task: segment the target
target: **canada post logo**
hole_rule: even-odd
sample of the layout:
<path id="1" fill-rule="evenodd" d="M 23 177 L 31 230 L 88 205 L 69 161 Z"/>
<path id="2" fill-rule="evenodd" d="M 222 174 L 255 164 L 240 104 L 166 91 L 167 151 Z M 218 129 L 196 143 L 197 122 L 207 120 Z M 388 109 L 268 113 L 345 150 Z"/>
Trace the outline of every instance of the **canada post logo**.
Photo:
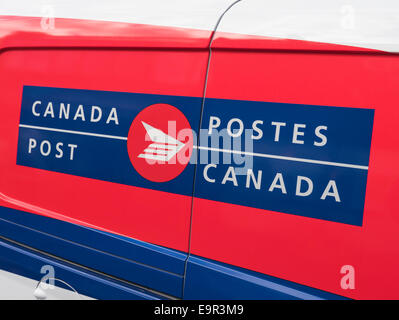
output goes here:
<path id="1" fill-rule="evenodd" d="M 88 178 L 185 195 L 192 195 L 194 168 L 189 162 L 193 149 L 193 136 L 190 123 L 199 123 L 199 116 L 202 102 L 201 98 L 118 92 L 24 86 L 23 93 L 19 129 L 17 164 L 30 167 Z"/>
<path id="2" fill-rule="evenodd" d="M 155 104 L 147 107 L 137 115 L 133 122 L 129 131 L 127 143 L 129 156 L 133 166 L 140 175 L 146 179 L 155 182 L 164 182 L 169 181 L 177 177 L 185 168 L 189 162 L 193 147 L 193 137 L 190 125 L 184 114 L 175 107 L 167 104 Z"/>
<path id="3" fill-rule="evenodd" d="M 18 140 L 17 165 L 131 186 L 157 190 L 186 196 L 200 198 L 249 207 L 263 209 L 263 215 L 275 212 L 362 226 L 374 115 L 374 109 L 307 105 L 207 98 L 202 111 L 202 98 L 117 92 L 25 86 L 23 92 Z"/>

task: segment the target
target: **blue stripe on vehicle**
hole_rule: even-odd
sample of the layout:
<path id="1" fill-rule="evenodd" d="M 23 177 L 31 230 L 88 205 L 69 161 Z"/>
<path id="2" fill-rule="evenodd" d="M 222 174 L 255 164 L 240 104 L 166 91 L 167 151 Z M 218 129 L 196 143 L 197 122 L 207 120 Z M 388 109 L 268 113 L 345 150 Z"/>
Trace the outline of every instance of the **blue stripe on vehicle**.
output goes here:
<path id="1" fill-rule="evenodd" d="M 45 275 L 39 272 L 44 265 L 50 265 L 54 267 L 54 274 L 56 278 L 65 281 L 81 294 L 98 299 L 120 299 L 155 300 L 164 299 L 162 296 L 144 289 L 102 276 L 66 262 L 54 259 L 47 256 L 16 245 L 0 239 L 0 269 L 6 271 L 39 281 Z M 32 287 L 32 298 L 34 289 Z"/>
<path id="2" fill-rule="evenodd" d="M 178 297 L 181 296 L 183 277 L 185 254 L 177 251 L 131 239 L 107 234 L 107 233 L 76 225 L 66 222 L 0 206 L 0 234 L 5 237 L 68 260 L 137 284 Z"/>
<path id="3" fill-rule="evenodd" d="M 196 256 L 190 256 L 188 261 L 184 292 L 184 299 L 237 299 L 241 300 L 252 299 L 291 300 L 302 300 L 347 299 L 347 298 L 330 293 L 310 287 L 252 271 L 215 261 Z"/>
<path id="4" fill-rule="evenodd" d="M 175 258 L 174 264 L 179 266 L 179 270 L 184 267 L 184 259 L 186 255 L 176 250 L 166 248 L 124 237 L 25 212 L 0 206 L 0 235 L 9 239 L 70 261 L 146 287 L 178 297 L 182 297 L 183 277 L 154 267 L 158 265 L 170 267 L 170 262 Z M 338 299 L 342 297 L 319 290 L 270 276 L 196 256 L 191 256 L 188 260 L 184 294 L 184 299 Z M 40 268 L 36 265 L 31 267 L 24 264 L 24 259 L 31 259 L 30 254 L 23 249 L 18 249 L 18 258 L 12 258 L 15 253 L 2 255 L 2 248 L 0 243 L 0 268 L 12 272 L 36 279 L 40 276 Z M 138 261 L 146 261 L 152 265 L 145 265 L 101 251 L 105 248 L 116 250 L 124 248 L 126 254 L 133 253 Z M 83 288 L 83 283 L 78 291 L 87 295 L 100 298 L 113 298 L 108 295 L 93 295 L 90 288 Z M 94 245 L 97 249 L 89 248 L 87 244 Z M 84 243 L 76 243 L 77 238 Z M 22 253 L 30 257 L 23 258 Z M 51 259 L 48 264 L 55 263 Z M 13 263 L 10 268 L 10 258 Z M 65 239 L 59 238 L 61 234 Z M 99 279 L 94 281 L 104 281 Z"/>

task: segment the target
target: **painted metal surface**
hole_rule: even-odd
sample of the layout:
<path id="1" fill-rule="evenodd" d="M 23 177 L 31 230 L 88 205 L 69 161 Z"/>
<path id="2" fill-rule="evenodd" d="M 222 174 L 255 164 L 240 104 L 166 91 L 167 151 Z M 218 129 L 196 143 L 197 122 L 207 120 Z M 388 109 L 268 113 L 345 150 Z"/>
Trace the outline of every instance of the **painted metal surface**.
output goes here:
<path id="1" fill-rule="evenodd" d="M 3 204 L 22 209 L 33 205 L 37 213 L 57 217 L 121 234 L 127 234 L 143 241 L 162 245 L 183 251 L 187 251 L 191 197 L 177 196 L 171 197 L 167 194 L 148 189 L 128 187 L 113 183 L 100 183 L 96 180 L 79 178 L 69 175 L 61 175 L 31 169 L 21 166 L 15 166 L 13 156 L 17 149 L 14 143 L 18 136 L 19 129 L 14 120 L 20 117 L 20 111 L 13 102 L 22 99 L 22 87 L 29 84 L 39 86 L 99 90 L 108 90 L 169 95 L 201 97 L 206 67 L 207 51 L 198 50 L 170 49 L 166 50 L 144 49 L 141 44 L 136 50 L 86 50 L 82 49 L 70 50 L 8 50 L 2 52 L 0 64 L 3 72 L 10 76 L 1 79 L 2 86 L 7 95 L 2 96 L 2 117 L 6 120 L 2 127 L 3 152 L 9 156 L 1 159 L 2 171 L 9 173 L 3 176 L 1 189 Z M 164 206 L 174 208 L 174 220 L 162 213 Z M 201 100 L 189 112 L 194 116 L 200 114 Z M 184 187 L 188 193 L 192 185 L 192 178 Z M 102 216 L 106 222 L 104 226 L 98 223 Z M 29 189 L 20 188 L 20 185 L 29 185 Z M 102 39 L 102 45 L 106 47 L 108 43 Z M 133 200 L 135 204 L 134 209 L 129 206 Z M 62 186 L 62 188 L 53 188 L 54 184 Z M 123 38 L 117 46 L 123 46 Z M 67 41 L 59 45 L 69 46 Z M 98 212 L 93 216 L 92 212 L 97 208 Z M 41 191 L 32 193 L 31 189 Z M 25 36 L 21 35 L 20 39 L 24 40 Z M 139 38 L 139 32 L 134 33 Z M 145 33 L 141 36 L 146 39 Z M 136 45 L 133 39 L 129 39 Z"/>
<path id="2" fill-rule="evenodd" d="M 183 273 L 185 254 L 132 240 L 128 242 L 124 239 L 119 238 L 94 230 L 38 215 L 0 207 L 0 222 L 1 236 L 67 260 L 105 273 L 136 284 L 178 297 L 182 294 Z"/>
<path id="3" fill-rule="evenodd" d="M 9 76 L 0 79 L 3 94 L 1 100 L 1 117 L 5 120 L 1 127 L 1 153 L 9 155 L 1 158 L 1 206 L 29 212 L 124 236 L 186 252 L 188 247 L 193 171 L 186 173 L 187 177 L 177 185 L 187 195 L 176 195 L 146 188 L 123 185 L 111 180 L 103 181 L 46 171 L 15 164 L 16 140 L 19 135 L 18 125 L 13 121 L 21 116 L 21 109 L 15 107 L 15 101 L 22 99 L 23 87 L 27 85 L 93 90 L 106 90 L 144 94 L 159 95 L 183 96 L 202 97 L 207 59 L 207 46 L 211 32 L 163 27 L 83 21 L 57 18 L 56 34 L 52 34 L 41 28 L 40 18 L 2 17 L 0 66 L 1 72 Z M 171 271 L 156 261 L 148 262 L 146 256 L 136 256 L 134 262 L 130 262 L 131 253 L 127 250 L 117 257 L 107 252 L 110 246 L 120 245 L 103 243 L 85 245 L 86 232 L 82 228 L 74 230 L 75 234 L 67 236 L 61 231 L 44 226 L 40 231 L 24 229 L 9 223 L 4 232 L 11 236 L 22 237 L 24 243 L 31 242 L 42 249 L 57 253 L 71 261 L 84 260 L 86 264 L 124 279 L 157 289 L 175 296 L 181 296 L 183 266 L 179 265 Z M 201 109 L 201 99 L 193 98 L 189 110 L 189 116 L 198 117 Z M 102 161 L 118 156 L 107 145 L 103 146 Z M 89 156 L 86 166 L 96 168 L 91 164 L 100 161 Z M 85 144 L 86 150 L 92 148 L 99 139 L 95 139 Z M 102 175 L 113 168 L 97 168 L 96 172 Z M 37 139 L 46 139 L 42 132 L 33 130 Z M 76 137 L 53 134 L 53 138 L 72 139 Z M 164 207 L 173 209 L 173 219 L 165 213 Z M 130 124 L 122 122 L 128 119 L 123 116 L 121 126 L 128 130 Z M 135 113 L 149 105 L 144 100 Z M 128 96 L 125 100 L 125 108 L 132 97 Z M 160 279 L 160 288 L 155 283 L 154 278 Z M 91 103 L 102 105 L 98 98 Z M 127 169 L 136 174 L 130 163 Z M 124 150 L 128 163 L 126 140 Z M 186 254 L 179 258 L 182 263 Z M 141 177 L 135 177 L 146 183 Z M 53 241 L 45 242 L 50 237 Z"/>
<path id="4" fill-rule="evenodd" d="M 146 137 L 150 124 L 167 132 L 169 123 L 163 119 L 175 119 L 177 132 L 183 129 L 191 129 L 190 124 L 194 126 L 199 123 L 199 111 L 202 98 L 175 96 L 81 90 L 24 86 L 19 129 L 17 164 L 25 166 L 126 185 L 174 193 L 186 196 L 192 196 L 193 166 L 186 167 L 187 162 L 180 166 L 178 161 L 169 167 L 163 165 L 158 167 L 139 157 L 152 141 Z M 176 173 L 161 185 L 158 178 L 166 171 L 177 169 Z M 187 136 L 179 138 L 187 140 L 180 152 L 188 152 L 192 150 L 193 139 Z M 191 154 L 186 154 L 189 161 Z M 151 206 L 149 200 L 148 205 L 149 211 Z M 148 175 L 154 176 L 148 180 Z M 144 208 L 143 213 L 148 212 Z"/>
<path id="5" fill-rule="evenodd" d="M 202 129 L 209 134 L 199 142 L 201 153 L 206 153 L 209 160 L 198 165 L 195 192 L 195 197 L 286 213 L 361 226 L 363 221 L 363 215 L 373 121 L 373 109 L 357 108 L 342 108 L 334 107 L 219 99 L 207 98 L 203 115 Z M 209 145 L 209 139 L 215 142 L 223 131 L 227 130 L 222 144 Z"/>
<path id="6" fill-rule="evenodd" d="M 399 7 L 396 0 L 384 0 L 377 2 L 373 0 L 327 0 L 323 1 L 311 0 L 298 1 L 292 0 L 271 1 L 257 0 L 243 0 L 230 9 L 221 22 L 218 28 L 219 33 L 215 38 L 215 46 L 219 43 L 236 47 L 242 47 L 243 42 L 254 46 L 259 45 L 254 40 L 258 37 L 268 37 L 271 41 L 266 43 L 268 47 L 306 48 L 310 41 L 312 46 L 335 45 L 336 50 L 345 50 L 345 46 L 355 47 L 357 51 L 363 48 L 392 52 L 399 52 Z"/>
<path id="7" fill-rule="evenodd" d="M 52 266 L 57 277 L 65 281 L 76 289 L 81 294 L 98 299 L 119 300 L 135 299 L 140 300 L 154 300 L 165 299 L 163 297 L 140 288 L 124 284 L 109 278 L 99 276 L 99 275 L 73 265 L 52 259 L 48 259 L 47 257 L 40 254 L 4 241 L 0 241 L 0 255 L 2 258 L 1 262 L 2 270 L 21 275 L 21 276 L 39 281 L 44 276 L 40 272 L 41 268 L 46 265 Z M 29 292 L 33 291 L 35 287 L 29 288 Z"/>
<path id="8" fill-rule="evenodd" d="M 399 115 L 394 103 L 397 99 L 398 57 L 375 49 L 396 50 L 397 38 L 380 27 L 376 28 L 370 44 L 354 33 L 345 38 L 339 33 L 330 34 L 309 26 L 300 11 L 296 17 L 257 25 L 278 27 L 270 35 L 253 28 L 253 23 L 266 16 L 257 2 L 241 1 L 227 13 L 213 39 L 211 53 L 209 47 L 213 24 L 203 30 L 182 28 L 183 20 L 175 22 L 179 27 L 162 26 L 131 24 L 123 22 L 92 21 L 56 18 L 56 29 L 43 29 L 40 18 L 0 17 L 0 72 L 8 76 L 0 78 L 1 94 L 0 159 L 0 195 L 2 235 L 78 263 L 87 264 L 98 270 L 182 298 L 183 279 L 186 274 L 185 298 L 204 297 L 213 280 L 225 287 L 246 286 L 240 297 L 216 290 L 211 298 L 288 298 L 287 291 L 296 292 L 296 298 L 316 297 L 335 298 L 317 290 L 354 298 L 396 298 L 398 279 L 397 219 L 398 205 L 393 201 L 399 178 L 395 165 L 398 161 L 396 149 L 399 139 L 394 127 Z M 253 153 L 270 156 L 265 158 L 246 154 L 266 177 L 270 176 L 265 196 L 259 194 L 254 176 L 243 178 L 236 184 L 231 172 L 220 167 L 195 166 L 192 162 L 160 179 L 135 158 L 155 156 L 149 145 L 174 141 L 177 151 L 179 138 L 145 141 L 144 136 L 165 133 L 165 108 L 147 112 L 153 104 L 167 104 L 183 114 L 192 130 L 209 129 L 210 116 L 218 117 L 222 128 L 232 119 L 240 119 L 247 129 L 256 120 L 281 122 L 281 139 L 265 139 L 277 131 L 263 131 L 264 137 L 255 143 Z M 115 101 L 122 105 L 121 127 L 82 121 L 82 115 L 71 121 L 46 114 L 49 100 L 59 104 L 70 98 L 72 105 L 98 106 L 107 115 Z M 55 156 L 50 159 L 40 144 L 44 139 L 53 144 L 61 141 L 86 148 L 86 156 L 72 164 Z M 344 290 L 341 286 L 341 269 L 346 264 L 356 269 L 356 289 Z M 298 198 L 298 175 L 310 179 L 316 193 Z M 277 173 L 285 174 L 287 198 L 279 180 L 278 196 L 270 196 L 270 182 Z M 191 160 L 201 155 L 218 153 L 193 139 Z M 102 142 L 94 134 L 123 137 L 115 145 Z M 291 25 L 299 25 L 300 36 L 288 36 Z M 319 206 L 326 189 L 330 202 L 327 207 Z M 33 107 L 36 94 L 47 108 Z M 395 31 L 395 20 L 390 18 L 385 27 Z M 22 262 L 24 253 L 19 251 L 15 261 Z M 178 113 L 171 112 L 166 116 L 175 121 Z M 76 131 L 92 134 L 89 138 L 77 135 Z M 38 144 L 28 152 L 32 137 Z M 332 179 L 337 183 L 337 193 L 329 183 Z M 229 150 L 241 154 L 241 149 L 234 146 Z M 187 271 L 184 275 L 184 263 L 188 257 Z M 329 19 L 322 27 L 332 27 Z M 206 100 L 202 101 L 206 82 Z"/>
<path id="9" fill-rule="evenodd" d="M 56 18 L 57 24 L 55 29 L 42 28 L 42 18 L 36 17 L 1 16 L 1 26 L 0 33 L 1 37 L 0 44 L 0 49 L 23 48 L 61 48 L 96 48 L 97 50 L 101 48 L 144 48 L 207 48 L 209 40 L 210 31 L 193 29 L 179 28 L 164 26 L 155 26 L 143 24 L 123 23 L 74 19 Z"/>
<path id="10" fill-rule="evenodd" d="M 346 298 L 316 289 L 262 274 L 196 256 L 190 256 L 188 263 L 188 268 L 184 299 L 229 299 L 252 300 L 260 300 L 264 299 L 271 300 L 340 300 Z"/>
<path id="11" fill-rule="evenodd" d="M 303 104 L 304 114 L 319 105 L 371 109 L 375 112 L 368 169 L 366 193 L 364 204 L 363 223 L 361 227 L 284 214 L 282 210 L 270 211 L 250 208 L 246 205 L 230 205 L 221 202 L 194 198 L 194 205 L 191 250 L 193 254 L 264 273 L 353 298 L 396 298 L 397 293 L 399 253 L 397 245 L 398 207 L 394 194 L 398 188 L 399 173 L 395 168 L 398 161 L 397 148 L 399 137 L 393 129 L 399 114 L 393 103 L 398 99 L 397 78 L 399 67 L 397 55 L 382 52 L 345 47 L 338 51 L 335 44 L 324 44 L 286 40 L 282 45 L 270 38 L 254 38 L 243 35 L 232 36 L 224 42 L 224 34 L 216 35 L 211 60 L 204 114 L 223 113 L 222 124 L 234 117 L 240 118 L 238 111 L 233 115 L 218 109 L 211 100 L 220 98 L 248 101 Z M 348 265 L 357 270 L 355 289 L 349 290 L 341 285 L 341 268 Z M 289 163 L 269 163 L 260 168 L 267 172 L 283 172 L 289 169 Z M 346 119 L 335 123 L 336 128 L 348 137 L 344 141 L 350 141 L 357 133 L 344 129 Z M 342 149 L 335 151 L 335 155 L 344 157 L 352 152 L 361 155 L 356 147 L 345 148 L 341 143 Z M 266 116 L 260 119 L 266 124 L 277 120 L 266 117 L 269 111 L 262 111 L 268 104 L 259 104 L 258 112 Z M 300 152 L 294 144 L 282 150 L 292 157 L 299 157 Z M 230 181 L 230 189 L 245 194 L 245 180 L 237 187 Z M 272 139 L 264 148 L 264 153 L 273 149 L 275 143 Z M 307 175 L 305 165 L 297 163 L 296 170 Z M 326 170 L 321 168 L 315 181 L 320 180 Z M 286 132 L 293 128 L 295 121 L 287 122 Z M 341 202 L 353 207 L 353 197 Z M 283 122 L 294 113 L 288 113 L 277 121 Z M 295 182 L 286 191 L 295 193 Z M 351 187 L 357 192 L 364 183 Z M 360 118 L 353 120 L 352 129 L 356 126 Z M 304 197 L 302 201 L 310 205 L 309 198 Z M 338 173 L 330 173 L 331 178 L 338 177 Z M 231 46 L 236 39 L 242 43 Z M 307 124 L 303 118 L 299 123 Z M 320 210 L 321 217 L 325 210 Z M 292 170 L 288 175 L 292 178 Z"/>
<path id="12" fill-rule="evenodd" d="M 125 23 L 123 24 L 114 23 L 114 28 L 121 29 L 128 26 L 128 23 L 141 24 L 145 24 L 155 26 L 167 26 L 175 28 L 190 28 L 192 34 L 194 29 L 201 30 L 212 30 L 220 14 L 221 14 L 233 0 L 170 0 L 166 1 L 152 0 L 143 1 L 137 0 L 128 1 L 124 0 L 115 0 L 111 2 L 104 0 L 88 0 L 83 2 L 78 0 L 55 0 L 50 2 L 46 0 L 39 0 L 34 2 L 27 0 L 18 0 L 11 2 L 2 2 L 0 5 L 0 13 L 3 15 L 12 15 L 22 17 L 44 17 L 43 25 L 47 26 L 51 26 L 49 18 L 53 17 L 57 18 L 55 24 L 57 30 L 58 28 L 58 18 L 77 19 L 84 20 L 89 24 L 88 20 L 96 20 L 95 24 L 104 21 Z M 91 31 L 100 33 L 106 30 L 95 28 Z M 170 34 L 163 33 L 164 38 L 169 38 Z"/>

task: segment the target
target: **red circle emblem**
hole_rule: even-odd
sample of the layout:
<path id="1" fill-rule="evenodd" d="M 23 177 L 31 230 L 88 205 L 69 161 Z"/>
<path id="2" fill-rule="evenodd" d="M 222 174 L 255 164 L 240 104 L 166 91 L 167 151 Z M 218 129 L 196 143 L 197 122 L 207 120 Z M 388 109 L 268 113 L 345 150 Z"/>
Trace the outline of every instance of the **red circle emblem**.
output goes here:
<path id="1" fill-rule="evenodd" d="M 180 174 L 186 167 L 191 157 L 193 146 L 193 134 L 189 122 L 182 112 L 173 106 L 166 104 L 155 104 L 147 107 L 140 112 L 133 121 L 129 131 L 127 143 L 128 153 L 132 164 L 136 171 L 145 179 L 155 182 L 164 182 L 172 180 Z"/>

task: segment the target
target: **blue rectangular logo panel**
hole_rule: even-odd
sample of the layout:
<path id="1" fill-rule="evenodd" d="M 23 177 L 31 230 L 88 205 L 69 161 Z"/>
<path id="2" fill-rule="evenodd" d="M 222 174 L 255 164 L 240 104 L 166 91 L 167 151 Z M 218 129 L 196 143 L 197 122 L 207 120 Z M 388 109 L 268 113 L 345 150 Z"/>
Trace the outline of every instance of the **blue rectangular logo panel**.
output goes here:
<path id="1" fill-rule="evenodd" d="M 199 164 L 196 183 L 195 196 L 202 198 L 262 209 L 360 226 L 362 225 L 372 132 L 374 113 L 374 109 L 306 105 L 213 99 L 206 99 L 203 116 L 202 129 L 208 133 L 201 136 L 200 147 L 202 160 Z"/>
<path id="2" fill-rule="evenodd" d="M 249 207 L 360 226 L 362 226 L 373 123 L 374 109 L 306 105 L 217 99 L 206 99 L 202 119 L 201 130 L 196 132 L 200 119 L 202 98 L 102 91 L 24 86 L 19 128 L 17 164 L 30 167 L 105 181 L 191 196 L 195 170 L 197 170 L 194 196 L 201 198 Z"/>
<path id="3" fill-rule="evenodd" d="M 17 164 L 30 167 L 122 184 L 192 196 L 194 166 L 186 163 L 176 170 L 175 165 L 165 166 L 147 164 L 146 159 L 141 159 L 142 153 L 148 156 L 146 151 L 153 142 L 150 137 L 146 137 L 146 125 L 154 130 L 167 130 L 169 122 L 177 121 L 177 126 L 189 126 L 193 123 L 198 125 L 202 101 L 203 98 L 132 93 L 25 86 L 24 85 L 19 128 Z M 155 181 L 158 175 L 166 173 L 162 183 Z M 131 131 L 134 123 L 136 130 Z M 129 152 L 129 142 L 132 148 Z"/>

